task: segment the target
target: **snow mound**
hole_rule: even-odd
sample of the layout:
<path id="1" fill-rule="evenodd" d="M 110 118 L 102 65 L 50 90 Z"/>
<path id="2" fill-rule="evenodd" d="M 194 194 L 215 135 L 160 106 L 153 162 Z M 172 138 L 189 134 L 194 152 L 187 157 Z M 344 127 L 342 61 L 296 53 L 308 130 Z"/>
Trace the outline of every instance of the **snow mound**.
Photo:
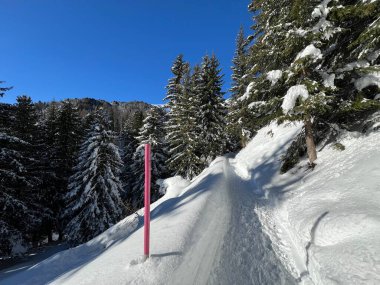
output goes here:
<path id="1" fill-rule="evenodd" d="M 180 176 L 174 176 L 176 177 L 167 178 L 169 179 L 160 180 L 156 183 L 160 185 L 160 193 L 165 195 L 165 199 L 170 198 L 178 197 L 183 191 L 190 183 L 189 181 L 185 179 Z"/>
<path id="2" fill-rule="evenodd" d="M 316 48 L 313 44 L 310 44 L 296 56 L 296 60 L 303 58 L 308 57 L 308 56 L 314 59 L 318 59 L 322 58 L 322 54 L 320 49 Z"/>
<path id="3" fill-rule="evenodd" d="M 295 107 L 297 99 L 300 97 L 304 100 L 308 98 L 309 97 L 309 93 L 306 86 L 302 84 L 303 85 L 297 85 L 290 87 L 287 93 L 284 97 L 283 101 L 282 106 L 281 106 L 284 112 L 285 113 L 289 113 Z"/>
<path id="4" fill-rule="evenodd" d="M 280 70 L 272 70 L 267 73 L 267 79 L 272 82 L 271 83 L 272 86 L 275 85 L 282 76 L 282 71 Z"/>

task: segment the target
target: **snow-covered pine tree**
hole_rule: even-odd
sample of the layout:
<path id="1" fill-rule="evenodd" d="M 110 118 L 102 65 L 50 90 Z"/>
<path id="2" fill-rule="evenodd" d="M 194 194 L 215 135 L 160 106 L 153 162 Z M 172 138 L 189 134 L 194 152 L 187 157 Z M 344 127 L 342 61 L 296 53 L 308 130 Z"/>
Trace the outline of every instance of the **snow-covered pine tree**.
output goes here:
<path id="1" fill-rule="evenodd" d="M 0 104 L 0 204 L 0 254 L 5 255 L 12 255 L 24 252 L 30 246 L 30 242 L 36 238 L 36 233 L 41 224 L 44 212 L 40 205 L 36 201 L 39 196 L 35 194 L 41 181 L 35 176 L 30 167 L 34 162 L 28 151 L 31 146 L 29 143 L 13 135 L 13 123 L 17 110 L 17 106 L 12 106 L 5 104 Z M 2 93 L 9 89 L 4 87 Z"/>
<path id="2" fill-rule="evenodd" d="M 360 121 L 363 117 L 367 117 L 369 113 L 380 109 L 379 102 L 375 98 L 380 92 L 380 1 L 358 1 L 328 1 L 317 6 L 313 12 L 313 16 L 321 22 L 327 22 L 329 26 L 334 28 L 334 39 L 331 43 L 325 54 L 325 59 L 324 63 L 326 71 L 323 75 L 326 82 L 334 88 L 334 111 L 331 115 L 334 122 L 349 124 Z M 326 36 L 330 36 L 331 33 L 327 29 Z M 328 11 L 322 15 L 321 11 Z"/>
<path id="3" fill-rule="evenodd" d="M 260 32 L 256 34 L 255 43 L 251 50 L 251 58 L 255 63 L 254 68 L 250 71 L 260 75 L 251 83 L 253 87 L 249 90 L 251 103 L 248 105 L 255 114 L 259 127 L 277 117 L 293 120 L 302 120 L 305 124 L 306 141 L 310 163 L 312 164 L 316 158 L 316 153 L 313 132 L 312 120 L 325 115 L 329 110 L 330 87 L 324 85 L 323 74 L 323 50 L 328 44 L 329 38 L 325 38 L 324 34 L 320 32 L 321 29 L 328 30 L 331 35 L 334 31 L 327 24 L 319 19 L 313 19 L 312 14 L 316 6 L 322 1 L 314 1 L 298 0 L 296 1 L 253 1 L 250 8 L 255 14 L 255 26 L 260 26 Z M 283 117 L 280 106 L 285 115 Z M 325 4 L 330 1 L 323 1 Z"/>
<path id="4" fill-rule="evenodd" d="M 151 188 L 151 202 L 156 201 L 161 195 L 159 192 L 159 185 L 156 184 L 157 180 L 167 178 L 169 173 L 166 164 L 168 155 L 167 152 L 167 145 L 165 139 L 165 111 L 162 107 L 154 106 L 149 110 L 147 111 L 147 115 L 143 122 L 145 123 L 140 130 L 140 134 L 138 138 L 139 144 L 133 157 L 133 164 L 132 166 L 134 179 L 132 189 L 132 205 L 135 210 L 140 208 L 143 206 L 144 194 L 144 145 L 149 143 L 151 146 L 151 179 L 152 183 Z"/>
<path id="5" fill-rule="evenodd" d="M 56 136 L 58 132 L 57 120 L 58 112 L 58 108 L 56 102 L 51 102 L 49 105 L 45 116 L 41 118 L 38 124 L 38 141 L 37 154 L 39 158 L 39 169 L 38 171 L 42 181 L 40 187 L 42 194 L 42 204 L 51 211 L 51 215 L 43 220 L 43 234 L 47 235 L 49 243 L 50 241 L 51 243 L 53 231 L 57 231 L 57 226 L 59 218 L 62 201 L 61 193 L 56 190 L 61 188 L 58 170 L 56 140 Z"/>
<path id="6" fill-rule="evenodd" d="M 122 190 L 122 185 L 120 178 L 122 163 L 117 146 L 114 143 L 115 137 L 113 133 L 109 130 L 110 126 L 106 115 L 98 111 L 95 117 L 94 123 L 89 133 L 81 146 L 76 166 L 74 168 L 74 174 L 70 177 L 67 194 L 64 197 L 66 206 L 62 216 L 68 221 L 65 228 L 65 233 L 69 241 L 74 244 L 82 243 L 87 241 L 99 234 L 118 222 L 122 218 L 125 213 L 124 206 L 120 197 Z"/>
<path id="7" fill-rule="evenodd" d="M 174 62 L 171 70 L 174 76 L 169 81 L 168 85 L 166 86 L 167 92 L 165 99 L 168 110 L 168 120 L 166 124 L 167 140 L 169 145 L 169 151 L 170 157 L 167 163 L 169 168 L 174 172 L 186 172 L 178 166 L 182 161 L 178 159 L 178 155 L 181 155 L 183 149 L 182 145 L 184 136 L 186 136 L 181 129 L 181 120 L 184 114 L 184 108 L 183 110 L 184 102 L 181 103 L 185 92 L 184 81 L 185 76 L 189 71 L 190 68 L 188 63 L 183 60 L 183 56 L 179 55 Z"/>
<path id="8" fill-rule="evenodd" d="M 56 206 L 58 207 L 57 211 L 60 212 L 64 206 L 63 201 L 63 196 L 67 193 L 69 177 L 73 174 L 72 168 L 73 169 L 79 148 L 83 138 L 83 130 L 81 127 L 81 121 L 76 107 L 68 100 L 63 102 L 58 111 L 56 122 L 57 130 L 55 138 L 54 148 L 56 152 L 56 157 L 55 161 L 57 166 L 56 172 L 59 183 L 57 189 L 57 202 Z M 63 221 L 59 218 L 57 225 L 60 240 L 62 237 L 63 225 Z M 63 217 L 60 213 L 59 217 Z"/>
<path id="9" fill-rule="evenodd" d="M 33 229 L 31 233 L 32 237 L 33 246 L 37 246 L 39 242 L 45 238 L 45 221 L 50 220 L 51 218 L 51 213 L 44 204 L 44 194 L 43 182 L 46 177 L 45 176 L 49 170 L 49 166 L 45 166 L 41 156 L 45 154 L 44 149 L 43 137 L 41 135 L 43 129 L 38 119 L 38 115 L 35 106 L 30 97 L 26 96 L 18 96 L 16 100 L 14 122 L 12 127 L 13 133 L 27 143 L 23 146 L 20 145 L 19 151 L 22 152 L 23 156 L 28 159 L 24 164 L 25 169 L 27 170 L 25 175 L 31 176 L 35 183 L 33 186 L 25 188 L 22 200 L 34 206 L 33 210 L 39 213 L 39 218 L 43 220 L 43 223 Z"/>
<path id="10" fill-rule="evenodd" d="M 28 147 L 28 143 L 16 137 L 0 131 L 0 208 L 2 209 L 0 213 L 0 253 L 6 255 L 10 255 L 22 253 L 30 246 L 29 242 L 33 241 L 33 236 L 41 224 L 43 215 L 42 215 L 40 205 L 34 203 L 33 191 L 36 191 L 36 185 L 38 185 L 38 178 L 31 175 L 26 166 L 30 163 L 30 159 L 24 155 L 22 150 Z"/>
<path id="11" fill-rule="evenodd" d="M 242 112 L 243 110 L 240 99 L 245 93 L 247 86 L 250 82 L 249 71 L 249 67 L 247 54 L 247 50 L 250 40 L 245 38 L 243 27 L 241 27 L 236 40 L 236 47 L 233 60 L 232 73 L 232 86 L 230 90 L 231 94 L 231 98 L 226 102 L 228 107 L 227 123 L 228 147 L 226 148 L 230 151 L 236 151 L 242 147 L 244 139 L 242 135 L 243 131 L 242 120 L 243 115 Z"/>
<path id="12" fill-rule="evenodd" d="M 128 214 L 132 213 L 134 210 L 131 204 L 132 198 L 132 188 L 134 179 L 133 174 L 133 162 L 134 164 L 133 158 L 135 151 L 138 145 L 138 141 L 133 134 L 131 126 L 126 122 L 120 135 L 119 142 L 120 140 L 120 149 L 121 149 L 120 153 L 123 163 L 123 167 L 121 175 L 121 180 L 123 183 L 123 192 L 121 193 L 121 197 L 127 208 Z"/>
<path id="13" fill-rule="evenodd" d="M 200 98 L 196 95 L 199 91 L 201 70 L 200 66 L 196 65 L 191 73 L 190 69 L 187 70 L 183 80 L 183 94 L 179 98 L 176 108 L 178 113 L 177 120 L 177 127 L 167 136 L 172 146 L 176 145 L 174 154 L 169 158 L 169 163 L 176 168 L 172 170 L 174 174 L 183 176 L 188 179 L 191 179 L 197 175 L 203 170 L 204 166 L 199 156 L 199 148 L 198 141 L 200 130 L 196 122 L 196 118 L 198 110 L 196 107 L 200 105 L 198 101 Z"/>
<path id="14" fill-rule="evenodd" d="M 223 98 L 224 92 L 222 92 L 222 79 L 223 75 L 220 74 L 221 70 L 219 67 L 219 63 L 214 54 L 212 57 L 206 56 L 203 58 L 199 80 L 199 84 L 196 91 L 194 103 L 198 111 L 195 119 L 196 123 L 196 127 L 199 132 L 198 136 L 196 137 L 199 154 L 199 156 L 205 166 L 213 160 L 216 156 L 223 154 L 226 148 L 226 141 L 225 128 L 226 124 L 225 120 L 226 112 L 225 103 Z"/>

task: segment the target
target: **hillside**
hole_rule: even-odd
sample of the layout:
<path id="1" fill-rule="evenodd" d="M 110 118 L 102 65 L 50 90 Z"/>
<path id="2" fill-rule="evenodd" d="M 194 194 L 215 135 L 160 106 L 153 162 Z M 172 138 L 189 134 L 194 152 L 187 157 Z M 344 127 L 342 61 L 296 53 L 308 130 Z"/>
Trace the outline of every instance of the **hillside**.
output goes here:
<path id="1" fill-rule="evenodd" d="M 6 284 L 209 284 L 321 284 L 378 284 L 380 280 L 380 246 L 378 239 L 380 232 L 380 200 L 378 184 L 380 173 L 378 161 L 380 154 L 380 132 L 372 132 L 367 135 L 343 132 L 338 140 L 346 149 L 340 152 L 330 144 L 320 151 L 316 167 L 312 172 L 307 166 L 306 160 L 301 162 L 287 174 L 280 174 L 281 159 L 292 141 L 301 130 L 301 123 L 279 125 L 273 124 L 260 130 L 250 143 L 235 158 L 219 157 L 205 170 L 191 182 L 176 177 L 165 180 L 167 188 L 165 196 L 152 205 L 152 230 L 151 259 L 141 264 L 143 233 L 143 210 L 128 217 L 102 234 L 85 244 L 59 253 L 27 270 L 13 275 L 2 282 Z"/>

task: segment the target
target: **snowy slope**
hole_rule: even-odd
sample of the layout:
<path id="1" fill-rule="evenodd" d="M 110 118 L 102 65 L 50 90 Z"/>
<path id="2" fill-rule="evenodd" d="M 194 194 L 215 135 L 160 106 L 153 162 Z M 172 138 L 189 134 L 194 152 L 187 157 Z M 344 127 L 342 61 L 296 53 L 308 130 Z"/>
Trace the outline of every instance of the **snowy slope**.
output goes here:
<path id="1" fill-rule="evenodd" d="M 218 158 L 199 176 L 191 183 L 176 176 L 165 181 L 168 187 L 166 195 L 152 206 L 152 230 L 151 258 L 143 264 L 140 260 L 143 246 L 142 211 L 129 217 L 86 244 L 57 254 L 29 269 L 0 282 L 6 284 L 232 284 L 295 284 L 299 282 L 307 284 L 379 284 L 379 255 L 380 203 L 379 191 L 380 177 L 379 152 L 380 134 L 374 133 L 367 136 L 346 135 L 340 139 L 347 149 L 340 153 L 329 146 L 319 153 L 318 165 L 312 173 L 301 166 L 283 175 L 279 174 L 280 160 L 291 140 L 301 131 L 301 123 L 278 126 L 274 124 L 262 129 L 246 148 L 234 158 Z"/>
<path id="2" fill-rule="evenodd" d="M 305 168 L 300 168 L 287 175 L 275 176 L 271 183 L 270 190 L 274 192 L 270 200 L 272 205 L 266 205 L 261 208 L 259 214 L 267 232 L 278 247 L 278 252 L 285 255 L 285 260 L 289 270 L 301 277 L 305 284 L 380 284 L 380 131 L 366 136 L 354 133 L 343 135 L 339 140 L 345 147 L 345 151 L 339 151 L 330 146 L 319 153 L 318 164 L 314 171 L 305 173 Z M 276 188 L 281 190 L 285 195 L 277 198 Z M 246 153 L 250 151 L 249 148 L 241 152 L 239 157 L 244 157 Z"/>

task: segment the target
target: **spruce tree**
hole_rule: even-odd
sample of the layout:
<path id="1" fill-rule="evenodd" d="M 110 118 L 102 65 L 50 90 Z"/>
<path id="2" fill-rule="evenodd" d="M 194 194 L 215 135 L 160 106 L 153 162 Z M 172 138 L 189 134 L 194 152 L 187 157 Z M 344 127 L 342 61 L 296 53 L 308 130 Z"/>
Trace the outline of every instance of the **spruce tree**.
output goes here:
<path id="1" fill-rule="evenodd" d="M 228 150 L 231 151 L 237 151 L 240 147 L 244 146 L 244 140 L 243 133 L 244 133 L 242 117 L 244 117 L 243 110 L 244 110 L 240 104 L 241 98 L 245 93 L 247 86 L 250 82 L 249 70 L 250 68 L 248 60 L 248 45 L 250 41 L 245 38 L 243 27 L 241 27 L 236 40 L 236 47 L 233 60 L 232 73 L 232 85 L 230 90 L 231 94 L 231 98 L 227 102 L 228 111 L 227 120 Z"/>
<path id="2" fill-rule="evenodd" d="M 134 161 L 133 159 L 136 149 L 138 145 L 138 140 L 134 136 L 128 124 L 125 124 L 122 131 L 120 135 L 120 141 L 121 149 L 120 153 L 123 163 L 123 167 L 121 175 L 121 180 L 123 183 L 123 192 L 121 193 L 121 197 L 123 201 L 127 207 L 128 213 L 130 213 L 134 210 L 131 204 L 133 194 L 132 191 L 133 183 L 135 179 L 133 175 L 133 165 Z"/>
<path id="3" fill-rule="evenodd" d="M 132 204 L 134 209 L 138 209 L 143 206 L 144 188 L 144 154 L 145 144 L 151 144 L 151 179 L 152 183 L 151 192 L 151 200 L 156 201 L 161 195 L 159 192 L 159 186 L 156 182 L 160 179 L 167 178 L 169 173 L 166 164 L 168 155 L 167 152 L 167 147 L 165 139 L 165 129 L 164 127 L 166 114 L 163 108 L 154 105 L 147 113 L 143 126 L 140 130 L 140 134 L 138 138 L 139 144 L 133 157 L 133 163 L 132 167 L 134 180 L 132 188 Z"/>
<path id="4" fill-rule="evenodd" d="M 222 90 L 222 79 L 223 75 L 220 74 L 221 70 L 219 67 L 219 63 L 214 54 L 212 57 L 206 56 L 203 59 L 199 76 L 199 84 L 196 91 L 195 97 L 195 105 L 198 111 L 195 119 L 196 123 L 196 127 L 199 133 L 196 139 L 200 158 L 205 166 L 209 163 L 216 157 L 223 154 L 226 148 L 225 123 L 226 110 Z"/>
<path id="5" fill-rule="evenodd" d="M 183 80 L 183 94 L 179 99 L 176 106 L 177 118 L 177 125 L 171 129 L 172 131 L 167 137 L 172 146 L 174 146 L 171 156 L 167 163 L 172 167 L 173 174 L 182 176 L 187 179 L 191 179 L 200 173 L 203 169 L 204 165 L 199 155 L 201 147 L 197 138 L 199 137 L 200 131 L 196 122 L 196 118 L 198 110 L 197 107 L 199 105 L 197 93 L 200 85 L 200 78 L 201 70 L 199 65 L 196 65 L 191 73 L 190 69 L 187 70 Z"/>
<path id="6" fill-rule="evenodd" d="M 69 241 L 74 244 L 86 242 L 115 224 L 122 218 L 125 213 L 124 206 L 120 197 L 122 190 L 122 185 L 120 178 L 122 163 L 117 146 L 114 144 L 115 136 L 111 130 L 106 114 L 101 114 L 99 110 L 96 115 L 94 123 L 84 142 L 82 143 L 76 165 L 74 168 L 74 174 L 70 177 L 68 187 L 68 192 L 64 197 L 66 207 L 63 213 L 63 217 L 68 220 L 65 229 L 65 233 Z"/>
<path id="7" fill-rule="evenodd" d="M 171 171 L 175 174 L 181 175 L 187 178 L 191 178 L 198 174 L 199 160 L 197 157 L 196 141 L 192 140 L 196 134 L 195 117 L 197 111 L 195 109 L 195 91 L 198 85 L 196 77 L 200 74 L 198 66 L 194 70 L 194 75 L 190 77 L 190 67 L 188 63 L 183 60 L 183 56 L 179 55 L 176 59 L 171 69 L 174 77 L 170 79 L 167 88 L 167 96 L 163 99 L 167 101 L 168 113 L 168 120 L 166 125 L 167 139 L 169 146 L 169 151 L 170 157 L 167 163 Z"/>
<path id="8" fill-rule="evenodd" d="M 56 122 L 57 131 L 55 137 L 54 149 L 55 153 L 56 173 L 59 184 L 56 190 L 57 192 L 57 211 L 60 213 L 65 206 L 63 200 L 63 198 L 67 191 L 69 178 L 73 173 L 72 169 L 73 169 L 79 148 L 83 138 L 83 128 L 81 128 L 81 121 L 76 107 L 68 100 L 63 102 L 58 111 Z M 63 223 L 61 219 L 61 214 L 58 214 L 57 227 L 60 239 L 62 239 Z"/>
<path id="9" fill-rule="evenodd" d="M 276 118 L 304 121 L 309 160 L 312 166 L 316 157 L 314 137 L 315 129 L 319 122 L 326 124 L 343 122 L 361 113 L 378 108 L 378 103 L 373 101 L 378 87 L 376 79 L 376 39 L 379 4 L 367 1 L 349 1 L 345 2 L 327 1 L 273 1 L 253 1 L 249 8 L 254 14 L 255 43 L 250 50 L 249 56 L 252 66 L 251 75 L 258 75 L 251 83 L 252 88 L 248 90 L 245 105 L 254 115 L 251 121 L 253 129 L 258 128 Z M 364 39 L 374 39 L 369 41 Z"/>
<path id="10" fill-rule="evenodd" d="M 17 124 L 13 122 L 20 123 L 20 108 L 24 108 L 23 104 L 12 106 L 1 104 L 0 107 L 0 207 L 1 211 L 0 216 L 0 253 L 6 255 L 11 255 L 24 252 L 30 246 L 30 242 L 38 240 L 39 231 L 45 211 L 40 204 L 40 195 L 39 190 L 40 180 L 34 171 L 33 166 L 37 163 L 31 154 L 32 144 L 15 136 L 14 134 L 20 134 L 31 140 L 30 133 L 21 134 Z M 29 118 L 32 120 L 33 116 Z"/>

